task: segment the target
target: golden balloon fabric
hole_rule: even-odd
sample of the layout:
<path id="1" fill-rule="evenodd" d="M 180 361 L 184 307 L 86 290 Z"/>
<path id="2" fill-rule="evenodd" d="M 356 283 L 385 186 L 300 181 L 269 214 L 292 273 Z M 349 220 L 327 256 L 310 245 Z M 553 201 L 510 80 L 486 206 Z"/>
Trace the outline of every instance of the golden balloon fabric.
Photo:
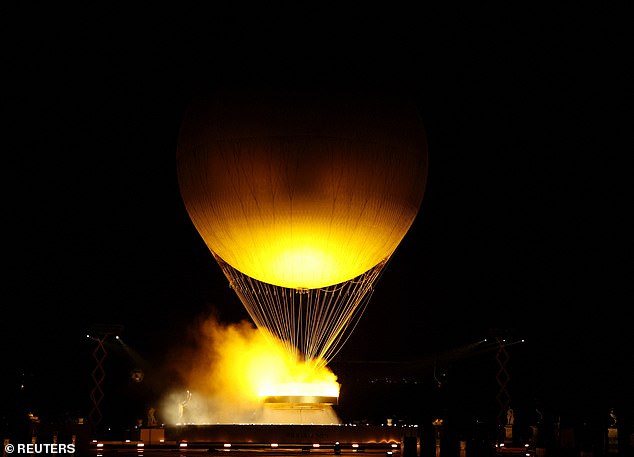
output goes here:
<path id="1" fill-rule="evenodd" d="M 211 251 L 238 271 L 259 281 L 287 288 L 310 289 L 334 285 L 357 277 L 390 257 L 412 224 L 423 198 L 427 171 L 427 146 L 422 122 L 413 107 L 396 99 L 291 96 L 279 94 L 225 94 L 193 102 L 185 117 L 179 139 L 177 157 L 179 187 L 191 220 Z"/>

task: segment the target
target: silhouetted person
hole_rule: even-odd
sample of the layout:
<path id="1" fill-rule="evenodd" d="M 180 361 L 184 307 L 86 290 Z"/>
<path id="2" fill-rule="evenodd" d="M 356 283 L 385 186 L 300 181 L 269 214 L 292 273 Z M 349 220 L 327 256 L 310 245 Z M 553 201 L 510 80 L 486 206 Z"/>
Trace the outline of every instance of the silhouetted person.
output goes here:
<path id="1" fill-rule="evenodd" d="M 158 422 L 155 416 L 156 411 L 154 407 L 150 407 L 148 410 L 147 421 L 147 425 L 150 426 L 156 426 Z"/>
<path id="2" fill-rule="evenodd" d="M 179 420 L 182 422 L 184 418 L 185 414 L 185 407 L 191 398 L 192 394 L 189 390 L 187 390 L 185 399 L 179 403 Z"/>

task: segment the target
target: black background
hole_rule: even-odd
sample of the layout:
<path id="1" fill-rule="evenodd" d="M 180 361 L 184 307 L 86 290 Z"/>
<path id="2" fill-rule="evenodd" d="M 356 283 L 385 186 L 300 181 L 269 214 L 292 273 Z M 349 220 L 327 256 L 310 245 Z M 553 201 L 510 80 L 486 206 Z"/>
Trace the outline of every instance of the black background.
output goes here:
<path id="1" fill-rule="evenodd" d="M 473 6 L 348 6 L 321 4 L 261 6 L 217 4 L 203 8 L 171 5 L 146 9 L 64 9 L 57 6 L 31 11 L 4 7 L 2 100 L 5 275 L 2 320 L 2 394 L 7 415 L 35 408 L 45 417 L 88 414 L 93 344 L 84 336 L 93 324 L 122 324 L 124 341 L 144 359 L 145 383 L 129 387 L 130 360 L 112 355 L 110 401 L 135 405 L 121 410 L 121 422 L 131 421 L 135 411 L 170 384 L 158 374 L 169 348 L 187 343 L 192 324 L 212 310 L 226 323 L 249 318 L 183 210 L 176 181 L 175 152 L 180 120 L 189 99 L 199 87 L 275 87 L 327 92 L 349 88 L 410 94 L 418 105 L 427 130 L 430 160 L 427 191 L 415 224 L 391 260 L 356 331 L 332 364 L 342 381 L 341 411 L 346 417 L 380 419 L 390 414 L 417 420 L 453 407 L 467 417 L 496 413 L 496 345 L 484 352 L 453 350 L 496 335 L 526 342 L 508 347 L 511 401 L 527 421 L 538 407 L 553 416 L 603 421 L 612 406 L 627 418 L 632 412 L 631 235 L 631 85 L 625 73 L 627 53 L 621 52 L 630 33 L 618 9 L 519 6 L 513 9 Z"/>

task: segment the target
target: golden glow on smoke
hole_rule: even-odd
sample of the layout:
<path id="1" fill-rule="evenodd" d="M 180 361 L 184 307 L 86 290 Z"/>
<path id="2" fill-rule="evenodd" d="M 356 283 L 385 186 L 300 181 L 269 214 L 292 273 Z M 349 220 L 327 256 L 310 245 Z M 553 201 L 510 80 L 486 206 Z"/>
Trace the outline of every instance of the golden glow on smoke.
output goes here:
<path id="1" fill-rule="evenodd" d="M 180 392 L 174 392 L 163 401 L 162 410 L 167 422 L 176 423 L 269 423 L 271 419 L 263 408 L 266 396 L 331 397 L 337 398 L 339 393 L 337 377 L 328 367 L 311 362 L 307 363 L 290 355 L 283 344 L 267 334 L 265 330 L 255 328 L 248 322 L 223 326 L 211 318 L 202 325 L 197 348 L 192 352 L 184 353 L 178 356 L 179 366 L 175 368 L 187 384 Z M 339 421 L 333 411 L 328 411 L 328 423 Z M 297 422 L 297 417 L 290 415 L 288 422 Z M 186 390 L 191 391 L 191 397 L 187 397 Z"/>

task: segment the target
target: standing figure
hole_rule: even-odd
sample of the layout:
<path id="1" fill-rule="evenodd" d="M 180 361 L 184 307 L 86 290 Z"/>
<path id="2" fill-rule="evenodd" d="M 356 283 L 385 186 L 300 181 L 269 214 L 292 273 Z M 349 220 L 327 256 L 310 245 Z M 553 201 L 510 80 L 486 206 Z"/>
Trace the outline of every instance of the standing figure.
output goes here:
<path id="1" fill-rule="evenodd" d="M 150 407 L 148 410 L 147 417 L 147 425 L 151 427 L 152 426 L 156 426 L 157 424 L 157 420 L 155 416 L 156 411 L 154 407 Z"/>
<path id="2" fill-rule="evenodd" d="M 514 421 L 514 414 L 513 409 L 509 407 L 507 411 L 507 425 L 513 425 Z"/>
<path id="3" fill-rule="evenodd" d="M 184 400 L 179 403 L 179 419 L 182 423 L 182 421 L 185 415 L 185 407 L 186 405 L 190 400 L 192 396 L 191 392 L 188 390 L 186 390 L 186 395 Z"/>

